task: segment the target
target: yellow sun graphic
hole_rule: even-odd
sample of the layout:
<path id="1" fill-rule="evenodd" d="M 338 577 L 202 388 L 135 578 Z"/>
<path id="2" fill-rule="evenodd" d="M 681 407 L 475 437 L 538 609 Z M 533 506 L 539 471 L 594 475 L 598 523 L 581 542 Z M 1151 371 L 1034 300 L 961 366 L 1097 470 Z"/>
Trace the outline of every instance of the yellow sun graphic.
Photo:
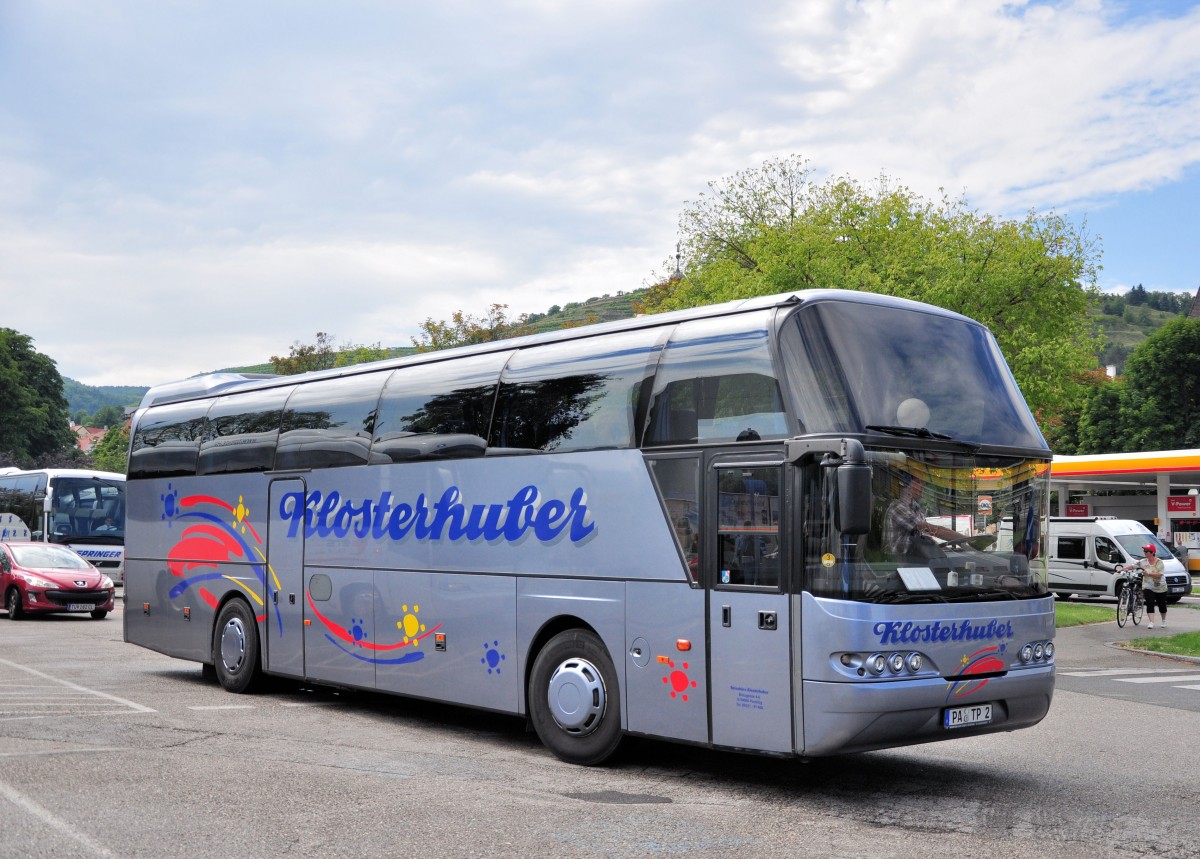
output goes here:
<path id="1" fill-rule="evenodd" d="M 416 639 L 417 634 L 425 631 L 426 627 L 420 621 L 416 615 L 420 611 L 419 606 L 414 604 L 410 613 L 408 605 L 402 605 L 402 611 L 406 613 L 403 618 L 397 622 L 397 627 L 404 632 L 404 636 L 403 642 L 406 644 L 410 643 L 414 646 L 419 646 L 419 640 Z"/>
<path id="2" fill-rule="evenodd" d="M 239 527 L 242 533 L 245 533 L 245 520 L 248 516 L 250 511 L 244 504 L 244 500 L 243 496 L 239 496 L 239 501 L 237 506 L 234 510 L 235 523 L 234 524 L 235 529 Z"/>

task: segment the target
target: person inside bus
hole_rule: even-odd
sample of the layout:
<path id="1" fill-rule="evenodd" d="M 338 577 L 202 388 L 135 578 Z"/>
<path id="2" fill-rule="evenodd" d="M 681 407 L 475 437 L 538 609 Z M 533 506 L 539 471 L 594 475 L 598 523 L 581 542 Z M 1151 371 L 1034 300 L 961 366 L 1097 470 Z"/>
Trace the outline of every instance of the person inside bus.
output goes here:
<path id="1" fill-rule="evenodd" d="M 94 529 L 93 533 L 106 532 L 113 532 L 118 530 L 114 524 L 112 517 L 106 517 L 103 523 Z"/>
<path id="2" fill-rule="evenodd" d="M 925 513 L 919 502 L 926 486 L 919 477 L 905 473 L 900 476 L 902 485 L 899 496 L 888 506 L 885 519 L 884 548 L 896 560 L 924 562 L 944 555 L 930 537 L 936 537 L 946 540 L 959 539 L 962 535 L 951 529 L 927 521 Z"/>

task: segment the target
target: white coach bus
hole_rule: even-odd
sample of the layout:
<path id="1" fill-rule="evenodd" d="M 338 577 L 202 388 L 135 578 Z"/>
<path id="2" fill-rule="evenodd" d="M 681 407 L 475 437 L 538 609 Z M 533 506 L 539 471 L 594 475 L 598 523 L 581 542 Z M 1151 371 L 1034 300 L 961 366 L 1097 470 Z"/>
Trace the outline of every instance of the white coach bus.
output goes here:
<path id="1" fill-rule="evenodd" d="M 79 469 L 43 469 L 25 470 L 0 468 L 0 540 L 29 540 L 58 543 L 67 545 L 119 584 L 123 576 L 125 511 L 125 474 Z"/>

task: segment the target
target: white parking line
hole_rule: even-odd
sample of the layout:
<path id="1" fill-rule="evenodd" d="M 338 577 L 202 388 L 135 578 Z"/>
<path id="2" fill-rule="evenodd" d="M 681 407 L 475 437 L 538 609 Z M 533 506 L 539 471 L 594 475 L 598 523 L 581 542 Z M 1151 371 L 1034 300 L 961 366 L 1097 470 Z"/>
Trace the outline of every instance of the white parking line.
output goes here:
<path id="1" fill-rule="evenodd" d="M 1170 676 L 1136 677 L 1132 678 L 1119 678 L 1117 682 L 1138 683 L 1178 683 L 1200 681 L 1200 674 L 1191 674 L 1193 675 L 1179 676 L 1178 675 Z"/>
<path id="2" fill-rule="evenodd" d="M 155 709 L 103 692 L 91 689 L 44 673 L 20 664 L 4 659 L 0 659 L 0 664 L 5 665 L 62 686 L 88 695 L 105 699 L 120 704 L 137 712 L 148 713 L 156 713 Z"/>
<path id="3" fill-rule="evenodd" d="M 103 857 L 111 857 L 116 856 L 112 852 L 42 806 L 30 799 L 2 780 L 0 780 L 0 795 L 14 805 L 24 810 L 44 824 L 53 828 L 82 845 L 96 855 Z"/>
<path id="4" fill-rule="evenodd" d="M 1122 675 L 1148 675 L 1171 674 L 1182 674 L 1193 669 L 1089 669 L 1072 671 L 1056 670 L 1056 675 L 1080 677 L 1098 677 Z"/>
<path id="5" fill-rule="evenodd" d="M 236 710 L 255 709 L 255 705 L 210 705 L 208 706 L 190 706 L 186 709 L 193 710 L 205 711 L 218 710 Z"/>

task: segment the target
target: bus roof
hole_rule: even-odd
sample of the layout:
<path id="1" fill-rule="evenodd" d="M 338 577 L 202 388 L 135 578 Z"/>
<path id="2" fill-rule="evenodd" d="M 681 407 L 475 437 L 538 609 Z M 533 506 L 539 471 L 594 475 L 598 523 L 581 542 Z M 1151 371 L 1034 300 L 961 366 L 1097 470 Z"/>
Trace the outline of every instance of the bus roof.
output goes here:
<path id="1" fill-rule="evenodd" d="M 252 389 L 291 385 L 302 379 L 308 381 L 323 378 L 332 378 L 419 364 L 432 363 L 471 355 L 518 349 L 536 345 L 585 338 L 623 331 L 670 325 L 694 319 L 709 318 L 826 300 L 899 307 L 956 318 L 975 324 L 980 324 L 958 313 L 907 299 L 849 290 L 813 289 L 740 299 L 722 303 L 534 334 L 336 368 L 286 376 L 266 374 L 211 373 L 150 387 L 139 405 L 139 410 L 158 405 L 204 398 L 241 389 Z"/>

